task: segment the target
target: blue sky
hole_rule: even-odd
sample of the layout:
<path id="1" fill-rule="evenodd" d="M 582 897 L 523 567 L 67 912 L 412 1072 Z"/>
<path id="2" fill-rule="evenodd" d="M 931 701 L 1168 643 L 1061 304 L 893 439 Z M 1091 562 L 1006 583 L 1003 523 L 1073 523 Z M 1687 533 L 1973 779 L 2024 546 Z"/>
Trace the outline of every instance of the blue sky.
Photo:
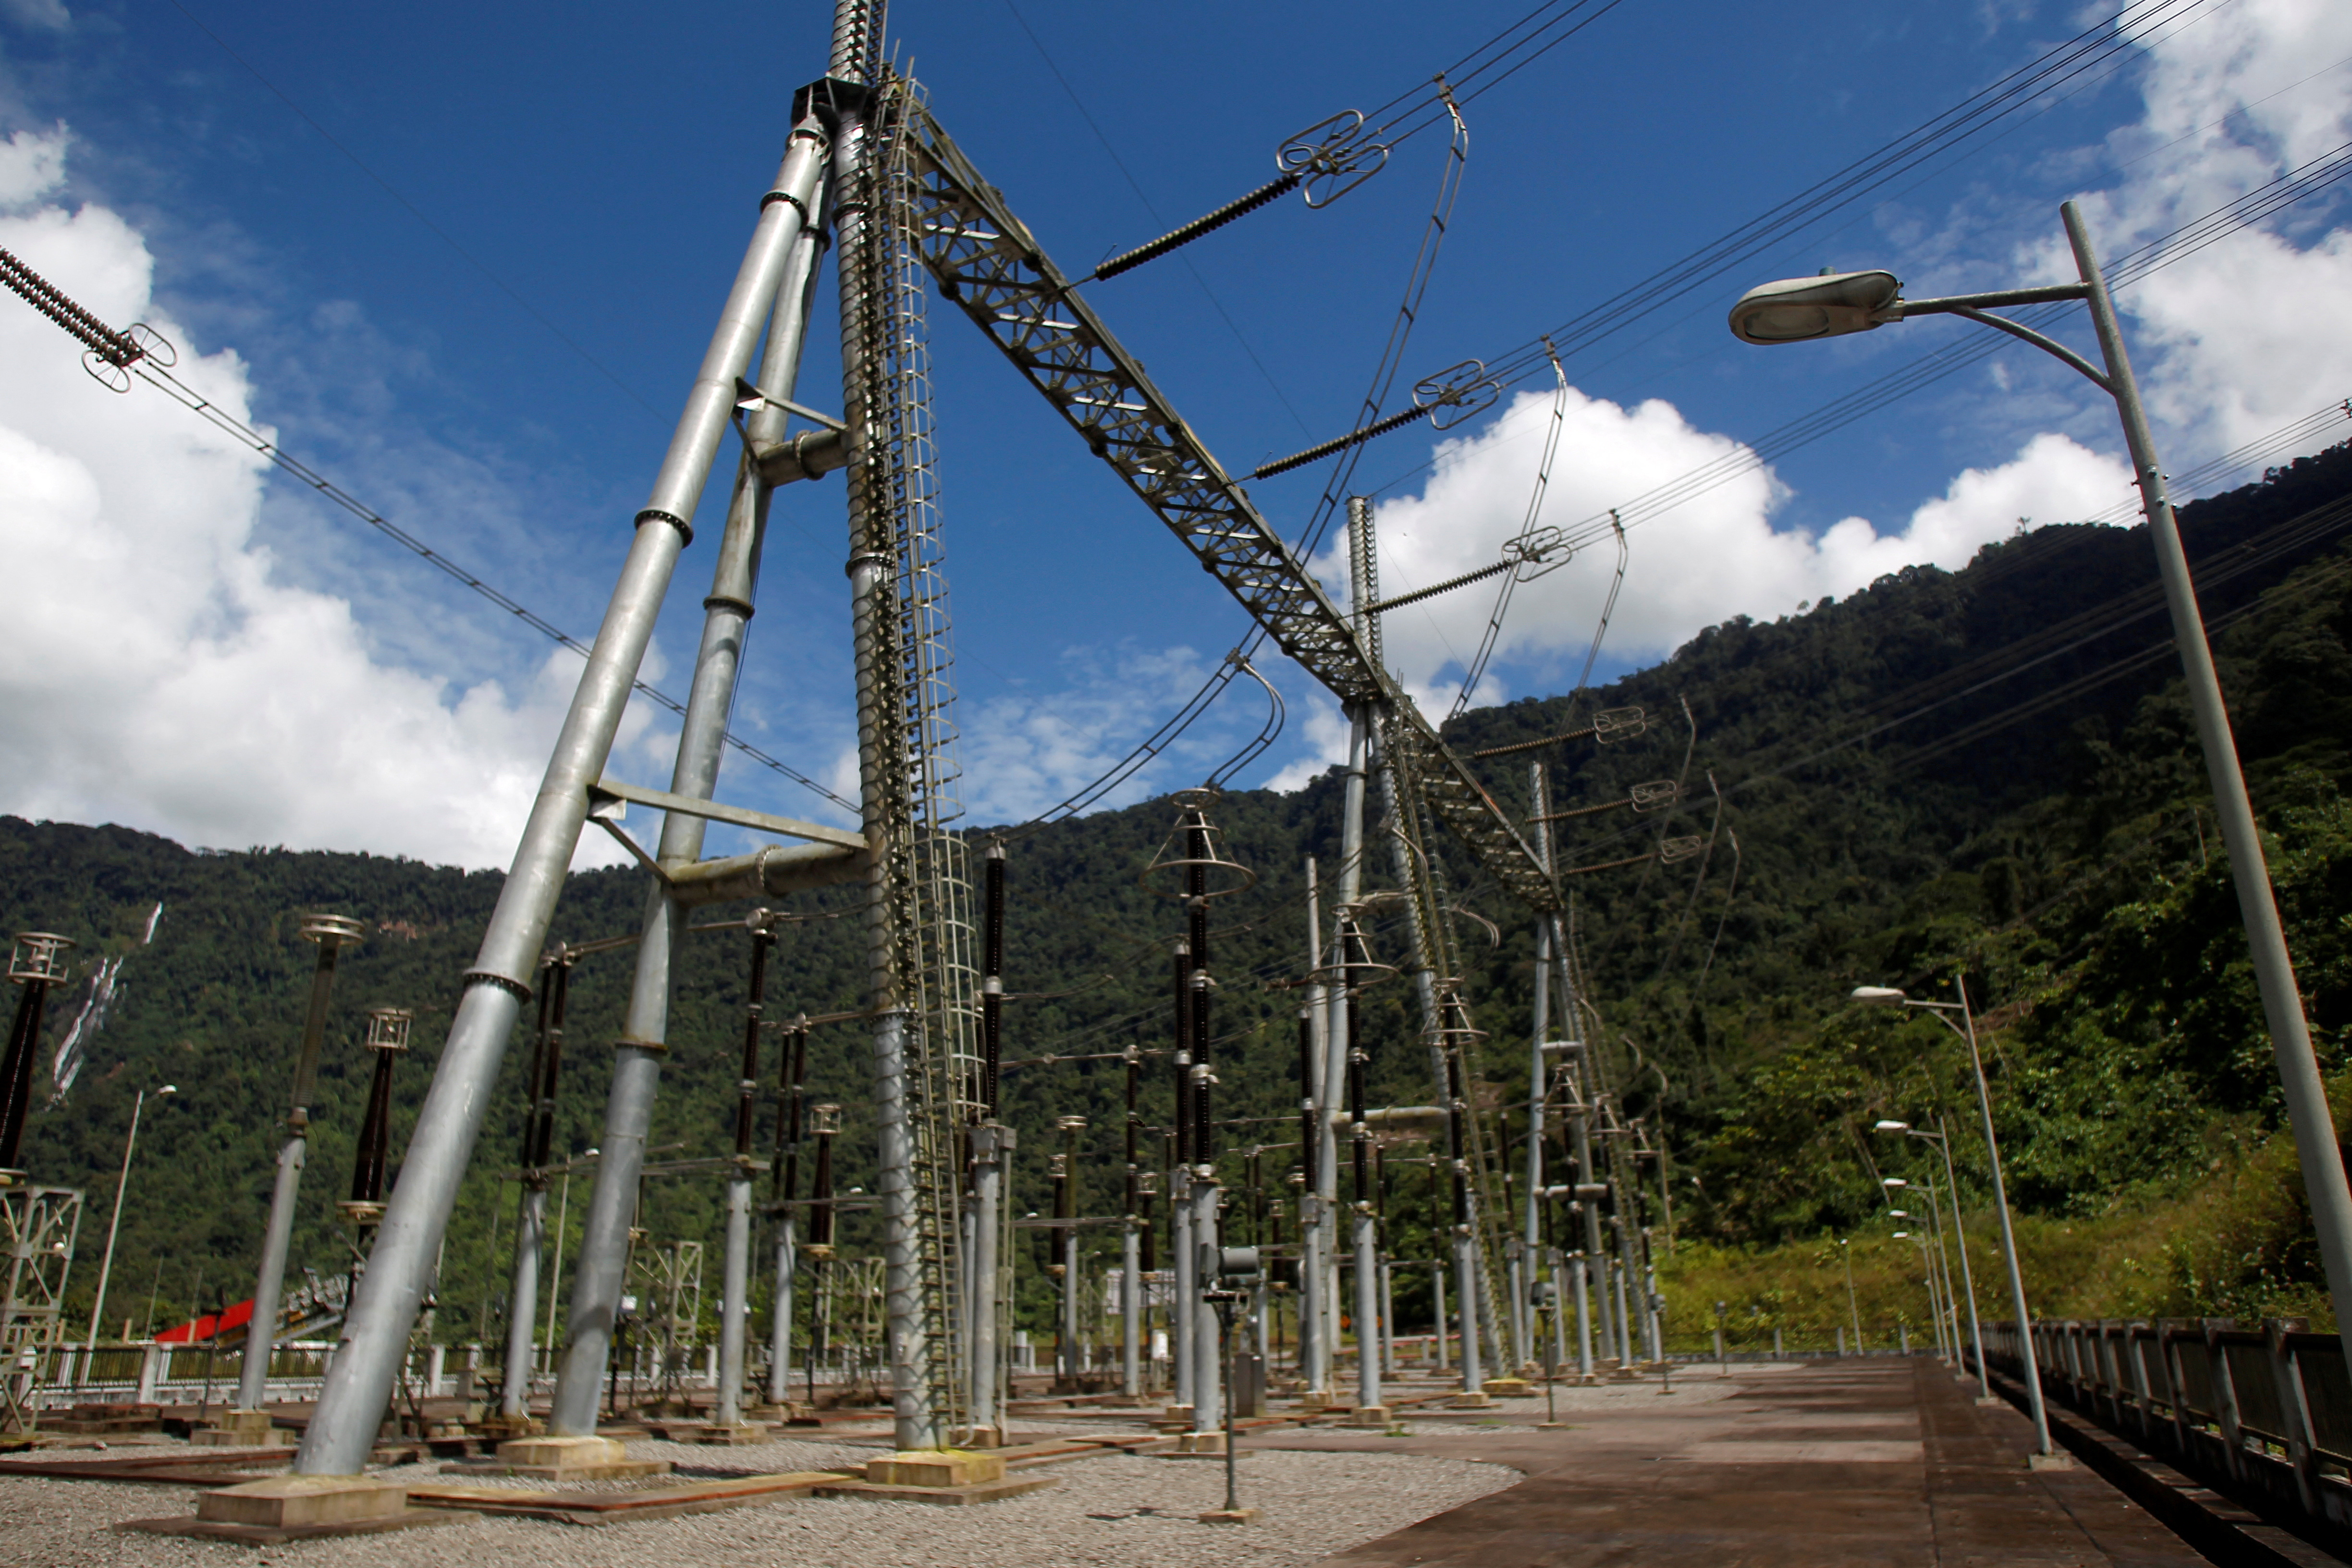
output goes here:
<path id="1" fill-rule="evenodd" d="M 110 320 L 154 320 L 179 342 L 186 376 L 396 521 L 575 633 L 589 634 L 781 147 L 792 89 L 823 69 L 821 8 L 248 5 L 236 0 L 0 0 L 0 240 Z M 254 461 L 146 386 L 117 398 L 81 376 L 68 341 L 12 300 L 0 302 L 0 534 L 42 605 L 0 636 L 0 810 L 153 828 L 195 843 L 362 847 L 473 865 L 503 862 L 578 664 Z M 1644 304 L 1602 345 L 1572 357 L 1544 521 L 1568 526 L 1644 492 L 1969 329 L 1930 320 L 1814 349 L 1748 350 L 1729 339 L 1722 314 L 1746 283 L 1821 268 L 1892 266 L 1918 295 L 2060 276 L 2056 205 L 2083 196 L 2110 253 L 2129 249 L 2352 139 L 2352 10 L 2319 0 L 2175 0 L 2141 47 L 1723 276 Z M 1445 246 L 1404 363 L 1407 378 L 1516 349 L 2013 70 L 2117 7 L 1821 4 L 1805 8 L 1628 0 L 1465 109 L 1471 154 Z M 1262 183 L 1284 138 L 1328 114 L 1403 94 L 1523 14 L 1527 6 L 975 4 L 896 5 L 890 30 L 946 126 L 1072 273 Z M 1018 819 L 1080 784 L 1178 704 L 1246 626 L 1235 608 L 951 309 L 935 303 L 931 332 L 969 799 L 976 821 Z M 2092 516 L 2126 500 L 2111 407 L 2021 347 L 1890 405 L 1638 527 L 1602 671 L 1651 662 L 1714 619 L 1782 615 L 1916 559 L 1953 565 L 2016 523 Z M 1389 330 L 1444 162 L 1435 132 L 1406 142 L 1378 177 L 1322 212 L 1292 197 L 1087 296 L 1234 469 L 1346 429 Z M 2157 275 L 2125 299 L 2176 472 L 2352 392 L 2352 247 L 2333 190 Z M 852 740 L 839 479 L 779 497 L 738 731 L 842 789 Z M 1357 471 L 1381 496 L 1384 585 L 1391 593 L 1486 562 L 1524 518 L 1555 395 L 1546 377 L 1458 430 L 1388 437 Z M 1580 667 L 1613 561 L 1598 551 L 1521 591 L 1481 701 L 1563 689 Z M 1442 710 L 1491 604 L 1483 588 L 1392 618 L 1388 642 L 1407 682 Z M 682 690 L 724 492 L 713 487 L 647 673 Z M 1245 782 L 1295 783 L 1329 759 L 1336 716 L 1296 671 L 1268 669 L 1291 699 L 1292 727 Z M 1176 754 L 1115 800 L 1194 782 L 1258 726 L 1261 701 L 1237 689 Z M 721 794 L 790 815 L 825 815 L 816 796 L 738 759 Z M 614 771 L 666 783 L 667 716 L 636 716 Z M 1322 486 L 1319 468 L 1252 487 L 1271 519 L 1295 535 Z M 837 404 L 835 367 L 820 354 L 803 372 L 804 400 Z"/>

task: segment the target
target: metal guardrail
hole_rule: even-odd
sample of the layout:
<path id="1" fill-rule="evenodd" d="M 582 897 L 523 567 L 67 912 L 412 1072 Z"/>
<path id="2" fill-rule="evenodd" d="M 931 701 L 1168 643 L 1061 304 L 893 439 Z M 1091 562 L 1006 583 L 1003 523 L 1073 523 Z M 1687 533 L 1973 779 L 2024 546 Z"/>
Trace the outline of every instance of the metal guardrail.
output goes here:
<path id="1" fill-rule="evenodd" d="M 2304 1320 L 2267 1320 L 2253 1329 L 2229 1319 L 2035 1322 L 2031 1329 L 2045 1397 L 2248 1507 L 2345 1555 L 2352 1546 L 2352 1385 L 2337 1335 L 2307 1332 Z M 1982 1334 L 1990 1366 L 2016 1380 L 2023 1373 L 2016 1325 L 1986 1323 Z"/>

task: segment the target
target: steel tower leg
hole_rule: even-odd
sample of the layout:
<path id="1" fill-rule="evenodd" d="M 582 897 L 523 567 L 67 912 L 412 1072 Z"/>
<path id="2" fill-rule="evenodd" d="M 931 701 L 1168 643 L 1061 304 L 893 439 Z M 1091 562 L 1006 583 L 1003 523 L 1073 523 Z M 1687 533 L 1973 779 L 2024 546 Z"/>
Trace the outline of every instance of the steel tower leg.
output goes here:
<path id="1" fill-rule="evenodd" d="M 1311 1392 L 1333 1393 L 1340 1333 L 1339 1151 L 1335 1116 L 1348 1076 L 1347 986 L 1343 976 L 1339 984 L 1325 984 L 1328 1006 L 1323 1031 L 1324 1046 L 1318 1158 L 1322 1317 L 1318 1323 Z M 1360 897 L 1370 712 L 1360 703 L 1349 708 L 1350 740 L 1343 786 L 1341 858 L 1334 900 L 1336 922 L 1349 921 Z M 1345 961 L 1335 929 L 1325 963 L 1335 964 Z"/>
<path id="2" fill-rule="evenodd" d="M 877 1184 L 883 1229 L 887 1350 L 891 1373 L 895 1441 L 901 1449 L 936 1449 L 944 1440 L 933 1383 L 934 1362 L 943 1348 L 933 1344 L 925 1294 L 921 1202 L 915 1173 L 914 1093 L 909 1093 L 908 1008 L 918 1000 L 901 993 L 902 946 L 916 935 L 903 929 L 899 882 L 913 850 L 898 692 L 901 647 L 894 581 L 894 540 L 888 499 L 875 492 L 879 453 L 873 421 L 881 366 L 874 362 L 874 339 L 887 280 L 870 259 L 879 249 L 881 178 L 863 95 L 843 94 L 834 151 L 844 409 L 850 441 L 846 480 L 863 824 L 872 850 L 866 931 L 867 995 L 875 1023 L 870 1057 L 878 1136 Z M 883 5 L 871 0 L 842 0 L 837 9 L 832 76 L 845 83 L 870 85 L 878 71 Z"/>
<path id="3" fill-rule="evenodd" d="M 593 1434 L 614 1324 L 621 1298 L 646 1148 L 667 1040 L 667 1015 L 676 949 L 686 925 L 686 905 L 658 879 L 650 888 L 629 1003 L 615 1058 L 597 1170 L 573 1283 L 570 1339 L 551 1411 L 550 1429 L 560 1435 Z M 755 588 L 765 524 L 766 488 L 747 460 L 741 466 L 720 544 L 670 787 L 671 793 L 698 801 L 713 798 Z M 784 198 L 770 203 L 762 220 L 791 228 L 766 268 L 760 311 L 777 306 L 761 370 L 762 386 L 793 381 L 803 336 L 800 316 L 806 295 L 785 289 L 783 281 L 814 259 L 814 222 L 828 143 L 814 103 L 803 102 L 777 184 Z M 673 812 L 665 817 L 656 859 L 667 871 L 698 861 L 707 826 L 701 817 Z M 740 1176 L 729 1184 L 730 1271 L 742 1263 L 735 1243 L 748 1250 L 749 1184 Z M 765 404 L 746 422 L 755 442 L 781 437 L 785 416 Z M 730 408 L 739 368 L 727 383 Z"/>
<path id="4" fill-rule="evenodd" d="M 821 128 L 796 128 L 649 498 L 636 518 L 635 537 L 451 1026 L 371 1258 L 294 1467 L 299 1474 L 358 1474 L 373 1446 L 463 1177 L 587 812 L 590 788 L 601 775 L 701 494 L 788 258 L 813 210 L 825 153 Z M 572 1318 L 572 1333 L 610 1337 L 610 1303 L 594 1322 Z M 592 1395 L 580 1430 L 593 1429 L 593 1382 Z"/>

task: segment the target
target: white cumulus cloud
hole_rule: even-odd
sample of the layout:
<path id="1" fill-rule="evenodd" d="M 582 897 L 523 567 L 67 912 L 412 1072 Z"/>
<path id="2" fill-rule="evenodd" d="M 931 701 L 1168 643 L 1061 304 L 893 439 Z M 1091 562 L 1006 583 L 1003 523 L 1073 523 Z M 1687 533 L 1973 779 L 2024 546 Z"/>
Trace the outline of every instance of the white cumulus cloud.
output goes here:
<path id="1" fill-rule="evenodd" d="M 1768 468 L 1753 468 L 1630 534 L 1629 569 L 1605 645 L 1615 660 L 1648 661 L 1664 656 L 1703 627 L 1743 613 L 1770 617 L 1827 595 L 1843 595 L 1908 564 L 1960 567 L 1984 544 L 2012 532 L 2021 518 L 2042 523 L 2089 518 L 2128 494 L 2129 469 L 2057 434 L 2032 437 L 2009 463 L 1965 471 L 1893 529 L 1854 516 L 1817 533 L 1773 526 L 1779 489 Z M 1382 596 L 1394 596 L 1493 562 L 1525 522 L 1551 395 L 1524 395 L 1481 435 L 1444 444 L 1423 491 L 1377 508 Z M 1739 450 L 1731 437 L 1693 428 L 1674 407 L 1658 400 L 1628 408 L 1571 390 L 1543 520 L 1578 524 L 1618 501 Z M 1492 668 L 1475 694 L 1482 703 L 1561 686 L 1577 678 L 1615 573 L 1613 546 L 1591 547 L 1565 567 L 1517 586 Z M 1383 618 L 1386 655 L 1400 677 L 1426 703 L 1449 702 L 1484 634 L 1498 579 L 1405 607 Z M 1337 545 L 1315 563 L 1326 581 L 1344 584 L 1345 558 Z"/>
<path id="2" fill-rule="evenodd" d="M 286 585 L 252 536 L 268 467 L 261 458 L 142 386 L 117 396 L 84 375 L 74 342 L 29 309 L 0 313 L 0 551 L 11 566 L 11 610 L 0 619 L 0 809 L 27 816 L 122 823 L 195 844 L 368 849 L 475 868 L 506 864 L 581 665 L 573 655 L 553 651 L 527 690 L 509 690 L 494 680 L 459 687 L 381 659 L 345 599 Z M 244 417 L 252 394 L 245 366 L 231 351 L 199 355 L 150 299 L 151 258 L 139 233 L 104 207 L 26 206 L 63 177 L 63 128 L 0 143 L 0 194 L 21 210 L 0 220 L 3 245 L 111 324 L 147 321 L 184 347 L 178 374 L 232 415 Z M 583 844 L 583 862 L 615 859 L 618 849 L 602 839 Z"/>

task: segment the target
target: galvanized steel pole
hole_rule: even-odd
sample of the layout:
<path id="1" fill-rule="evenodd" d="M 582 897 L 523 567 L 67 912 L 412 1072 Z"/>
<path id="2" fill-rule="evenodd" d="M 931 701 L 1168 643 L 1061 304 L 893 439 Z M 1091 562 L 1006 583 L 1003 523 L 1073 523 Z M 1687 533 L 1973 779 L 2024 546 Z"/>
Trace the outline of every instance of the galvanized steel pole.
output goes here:
<path id="1" fill-rule="evenodd" d="M 1953 1225 L 1959 1258 L 1962 1289 L 1967 1300 L 1970 1337 L 1976 1360 L 1980 1397 L 1991 1398 L 1988 1370 L 1984 1362 L 1983 1343 L 1956 1181 L 1948 1135 L 1939 1115 L 1936 1138 L 1947 1174 L 1947 1189 L 1952 1197 Z"/>
<path id="2" fill-rule="evenodd" d="M 2075 203 L 2067 202 L 2061 211 L 2088 300 L 2142 497 L 2231 875 L 2287 1107 L 2316 1237 L 2346 1355 L 2352 1361 L 2352 1195 L 2267 868 L 2182 543 L 2152 434 L 2097 256 Z"/>
<path id="3" fill-rule="evenodd" d="M 1963 1037 L 1969 1047 L 1979 1105 L 1982 1136 L 1985 1141 L 2018 1334 L 2024 1383 L 2036 1435 L 2038 1453 L 2046 1456 L 2053 1453 L 2032 1339 L 2032 1323 L 2006 1193 L 2004 1179 L 1990 1104 L 1990 1091 L 1983 1068 L 1964 980 L 1955 979 L 1965 1026 Z M 1850 1259 L 1848 1270 L 1850 1297 L 1852 1293 Z M 1939 1011 L 1935 1016 L 1950 1025 Z M 1855 1333 L 1860 1334 L 1857 1311 Z"/>
<path id="4" fill-rule="evenodd" d="M 509 1329 L 501 1392 L 500 1415 L 514 1425 L 526 1420 L 536 1360 L 534 1342 L 545 1240 L 546 1165 L 551 1145 L 555 1085 L 559 1079 L 570 961 L 557 956 L 540 968 L 539 1015 L 532 1058 L 526 1083 L 528 1097 L 520 1165 L 523 1198 L 519 1206 L 513 1269 L 509 1301 Z"/>
<path id="5" fill-rule="evenodd" d="M 640 1175 L 664 1058 L 677 945 L 685 933 L 686 908 L 665 880 L 651 884 L 622 1037 L 617 1041 L 596 1179 L 585 1218 L 570 1314 L 572 1331 L 551 1413 L 551 1430 L 565 1436 L 593 1433 L 613 1328 L 624 1286 L 630 1230 L 635 1222 Z M 756 585 L 766 521 L 766 487 L 747 455 L 740 464 L 719 550 L 669 792 L 696 801 L 713 798 Z M 761 384 L 793 382 L 803 335 L 794 329 L 807 295 L 785 292 L 783 281 L 806 262 L 828 144 L 824 122 L 813 94 L 804 94 L 777 187 L 784 195 L 767 204 L 762 222 L 792 229 L 764 263 L 758 312 L 785 316 L 782 331 L 771 321 Z M 655 858 L 666 873 L 698 861 L 708 825 L 703 817 L 676 812 L 666 814 Z M 749 1184 L 740 1173 L 729 1190 L 730 1265 L 748 1277 Z M 788 416 L 772 403 L 762 403 L 744 422 L 754 442 L 780 438 Z M 755 318 L 727 385 L 729 411 L 758 324 Z M 740 1371 L 740 1321 L 735 1349 Z"/>
<path id="6" fill-rule="evenodd" d="M 1001 1226 L 1004 1205 L 1004 1179 L 1008 1161 L 1017 1143 L 1013 1129 L 989 1122 L 972 1130 L 971 1141 L 974 1163 L 975 1215 L 972 1279 L 972 1338 L 971 1398 L 971 1421 L 976 1431 L 983 1429 L 1002 1439 L 997 1397 L 1002 1375 L 998 1317 Z"/>
<path id="7" fill-rule="evenodd" d="M 1327 1340 L 1322 1321 L 1327 1292 L 1322 1173 L 1329 1166 L 1325 1149 L 1328 1120 L 1325 1087 L 1328 993 L 1319 976 L 1324 973 L 1318 868 L 1314 857 L 1305 861 L 1308 980 L 1301 1022 L 1301 1171 L 1297 1358 L 1302 1392 L 1328 1392 Z"/>
<path id="8" fill-rule="evenodd" d="M 1347 1075 L 1346 984 L 1344 973 L 1336 984 L 1327 981 L 1321 1100 L 1318 1113 L 1318 1177 L 1322 1318 L 1318 1326 L 1318 1380 L 1309 1392 L 1332 1394 L 1340 1338 L 1340 1300 L 1338 1259 L 1340 1249 L 1337 1107 Z M 1335 895 L 1335 926 L 1327 965 L 1346 962 L 1337 935 L 1338 924 L 1351 919 L 1360 894 L 1364 851 L 1364 827 L 1371 715 L 1364 704 L 1349 705 L 1349 744 L 1343 782 L 1340 864 Z"/>
<path id="9" fill-rule="evenodd" d="M 373 1250 L 293 1468 L 309 1475 L 356 1475 L 372 1449 L 513 1027 L 589 809 L 588 789 L 600 778 L 716 453 L 734 411 L 737 381 L 747 368 L 793 246 L 813 211 L 824 156 L 821 125 L 796 128 L 646 505 L 636 516 L 634 540 L 457 1009 Z M 604 1342 L 611 1332 L 611 1305 L 597 1301 L 602 1317 L 586 1323 L 575 1312 L 570 1327 Z M 593 1430 L 593 1396 L 579 1430 Z"/>
<path id="10" fill-rule="evenodd" d="M 237 1413 L 258 1413 L 263 1407 L 300 1178 L 306 1162 L 310 1104 L 313 1096 L 338 956 L 342 944 L 362 940 L 361 923 L 345 917 L 321 915 L 305 921 L 299 934 L 317 944 L 318 951 L 287 1121 L 289 1135 L 279 1156 L 240 1375 Z"/>

